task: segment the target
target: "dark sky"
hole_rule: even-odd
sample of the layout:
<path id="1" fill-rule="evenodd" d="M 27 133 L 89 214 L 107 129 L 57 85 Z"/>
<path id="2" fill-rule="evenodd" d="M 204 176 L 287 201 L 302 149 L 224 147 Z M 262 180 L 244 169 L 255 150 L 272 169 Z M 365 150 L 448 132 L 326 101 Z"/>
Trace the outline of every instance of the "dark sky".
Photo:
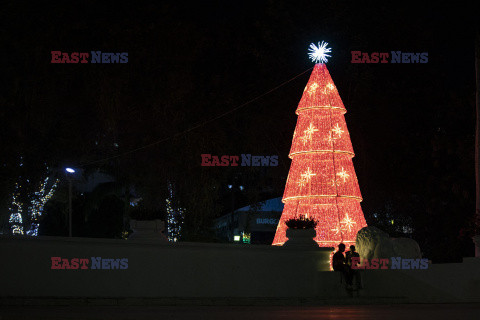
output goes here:
<path id="1" fill-rule="evenodd" d="M 74 162 L 79 165 L 128 151 L 171 136 L 195 126 L 261 95 L 313 66 L 306 55 L 309 43 L 325 40 L 332 47 L 332 57 L 327 65 L 347 109 L 346 119 L 356 154 L 354 162 L 364 199 L 363 209 L 370 213 L 383 207 L 385 200 L 400 192 L 415 194 L 428 191 L 430 180 L 435 170 L 435 141 L 457 157 L 453 170 L 466 178 L 457 183 L 473 193 L 474 91 L 474 8 L 458 4 L 428 6 L 414 2 L 390 3 L 321 1 L 201 1 L 193 2 L 171 1 L 89 1 L 33 5 L 29 2 L 9 1 L 2 8 L 2 111 L 2 144 L 6 163 L 14 163 L 18 153 L 30 153 L 57 165 Z M 205 149 L 179 150 L 180 142 L 172 139 L 124 157 L 136 164 L 161 162 L 176 151 L 196 165 L 200 165 L 200 153 L 225 154 L 253 153 L 280 155 L 280 166 L 275 174 L 284 182 L 290 162 L 287 156 L 296 121 L 295 110 L 309 76 L 308 72 L 275 91 L 232 113 L 181 136 L 186 145 L 205 145 Z M 129 61 L 126 65 L 50 64 L 52 50 L 86 52 L 101 50 L 105 52 L 129 52 Z M 428 64 L 351 64 L 351 50 L 367 52 L 428 52 Z M 92 150 L 94 143 L 103 140 L 121 143 L 120 150 Z"/>

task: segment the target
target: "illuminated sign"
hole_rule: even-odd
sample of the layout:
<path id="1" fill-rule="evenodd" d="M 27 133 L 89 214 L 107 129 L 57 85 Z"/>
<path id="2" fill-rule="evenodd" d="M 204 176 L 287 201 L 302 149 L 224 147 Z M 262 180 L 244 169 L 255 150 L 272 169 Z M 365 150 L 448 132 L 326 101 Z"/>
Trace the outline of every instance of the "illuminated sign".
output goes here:
<path id="1" fill-rule="evenodd" d="M 256 221 L 257 224 L 264 224 L 273 225 L 277 225 L 279 220 L 274 218 L 257 218 Z"/>

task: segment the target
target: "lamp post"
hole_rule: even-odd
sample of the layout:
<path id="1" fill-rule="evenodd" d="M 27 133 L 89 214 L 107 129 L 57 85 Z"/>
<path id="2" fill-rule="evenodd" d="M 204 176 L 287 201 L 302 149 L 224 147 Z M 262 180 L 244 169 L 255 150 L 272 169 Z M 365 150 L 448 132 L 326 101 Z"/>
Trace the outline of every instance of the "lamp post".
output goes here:
<path id="1" fill-rule="evenodd" d="M 477 219 L 480 219 L 480 33 L 477 29 L 477 32 L 475 42 L 475 62 L 476 84 L 476 120 L 475 143 L 475 164 L 476 186 L 476 209 L 475 213 Z M 480 234 L 477 232 L 474 237 L 475 249 L 475 257 L 480 258 Z"/>
<path id="2" fill-rule="evenodd" d="M 75 172 L 75 170 L 71 168 L 66 168 L 65 171 L 67 172 L 67 176 L 69 181 L 69 223 L 69 237 L 72 237 L 72 174 L 76 173 Z"/>
<path id="3" fill-rule="evenodd" d="M 235 241 L 234 228 L 233 226 L 234 222 L 234 192 L 233 185 L 228 185 L 228 187 L 231 191 L 231 211 L 229 227 L 231 236 L 233 241 Z"/>
<path id="4" fill-rule="evenodd" d="M 230 230 L 231 236 L 234 242 L 240 241 L 240 238 L 236 239 L 234 232 L 235 228 L 234 227 L 234 218 L 235 210 L 235 193 L 237 190 L 242 191 L 244 190 L 244 186 L 240 185 L 241 186 L 237 186 L 236 181 L 232 184 L 227 185 L 228 189 L 232 190 L 231 191 L 231 203 L 232 209 L 230 219 Z"/>

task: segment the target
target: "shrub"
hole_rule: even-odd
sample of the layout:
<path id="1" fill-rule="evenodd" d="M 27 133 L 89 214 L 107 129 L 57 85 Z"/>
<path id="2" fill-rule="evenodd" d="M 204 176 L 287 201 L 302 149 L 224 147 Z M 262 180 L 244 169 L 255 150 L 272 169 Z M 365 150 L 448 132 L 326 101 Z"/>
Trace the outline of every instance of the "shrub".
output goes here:
<path id="1" fill-rule="evenodd" d="M 290 219 L 285 222 L 285 223 L 289 228 L 294 229 L 311 229 L 316 227 L 317 223 L 317 221 L 311 218 L 307 218 L 303 217 L 301 218 Z"/>

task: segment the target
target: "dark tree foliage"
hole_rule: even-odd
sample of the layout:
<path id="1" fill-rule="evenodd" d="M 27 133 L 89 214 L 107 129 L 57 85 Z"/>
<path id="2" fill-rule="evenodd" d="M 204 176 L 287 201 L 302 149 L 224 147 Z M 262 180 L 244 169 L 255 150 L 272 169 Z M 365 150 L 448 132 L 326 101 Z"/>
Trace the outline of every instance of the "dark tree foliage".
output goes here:
<path id="1" fill-rule="evenodd" d="M 123 229 L 123 221 L 124 205 L 123 201 L 114 195 L 108 195 L 102 199 L 97 209 L 92 214 L 86 225 L 86 235 L 90 237 L 115 238 L 121 238 Z"/>
<path id="2" fill-rule="evenodd" d="M 68 236 L 68 225 L 67 214 L 64 203 L 52 200 L 47 203 L 45 209 L 43 217 L 40 224 L 39 230 L 38 232 L 40 236 Z"/>

